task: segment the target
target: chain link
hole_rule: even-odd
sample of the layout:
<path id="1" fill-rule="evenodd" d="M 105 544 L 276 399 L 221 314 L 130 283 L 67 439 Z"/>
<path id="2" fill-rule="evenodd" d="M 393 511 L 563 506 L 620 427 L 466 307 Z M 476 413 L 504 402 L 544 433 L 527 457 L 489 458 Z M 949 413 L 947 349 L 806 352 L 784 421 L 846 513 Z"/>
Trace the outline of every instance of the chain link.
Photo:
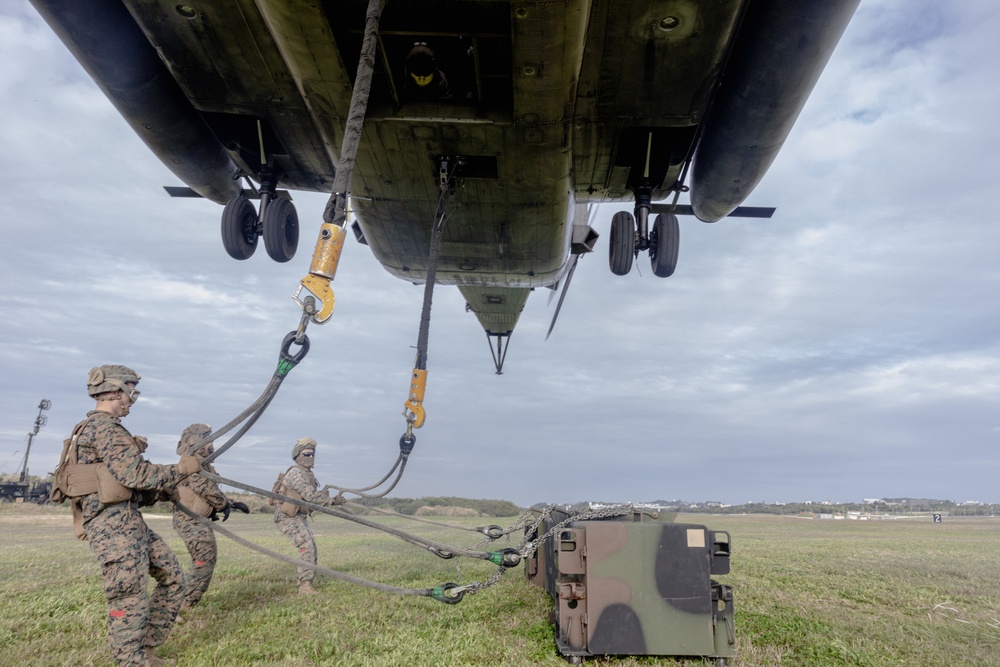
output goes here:
<path id="1" fill-rule="evenodd" d="M 636 511 L 633 504 L 625 505 L 611 505 L 605 508 L 583 512 L 574 515 L 556 524 L 540 538 L 532 540 L 528 537 L 542 522 L 544 515 L 532 527 L 533 531 L 526 531 L 526 537 L 517 548 L 524 558 L 529 558 L 549 539 L 557 532 L 572 522 L 628 515 Z M 555 508 L 550 506 L 549 513 Z"/>

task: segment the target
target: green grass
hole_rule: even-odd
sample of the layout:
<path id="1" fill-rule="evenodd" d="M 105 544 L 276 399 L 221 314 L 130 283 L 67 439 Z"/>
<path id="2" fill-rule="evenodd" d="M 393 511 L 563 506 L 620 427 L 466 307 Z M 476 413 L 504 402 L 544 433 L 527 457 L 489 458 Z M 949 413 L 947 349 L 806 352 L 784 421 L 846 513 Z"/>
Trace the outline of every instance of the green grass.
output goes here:
<path id="1" fill-rule="evenodd" d="M 718 578 L 734 587 L 739 656 L 729 664 L 736 666 L 766 665 L 879 667 L 903 665 L 1000 665 L 1000 520 L 890 521 L 822 521 L 769 516 L 686 516 L 677 519 L 731 532 L 733 544 L 732 574 Z M 565 665 L 554 648 L 553 630 L 548 621 L 551 604 L 543 592 L 525 582 L 520 568 L 509 573 L 495 586 L 451 606 L 426 598 L 397 596 L 323 577 L 317 580 L 320 594 L 309 599 L 296 594 L 294 566 L 264 557 L 220 536 L 220 561 L 211 590 L 159 651 L 184 666 L 431 665 Z M 96 562 L 87 544 L 73 539 L 67 509 L 0 504 L 0 666 L 112 665 L 105 638 L 105 607 Z M 483 579 L 495 570 L 491 564 L 465 559 L 445 560 L 381 533 L 322 515 L 314 522 L 322 565 L 356 576 L 396 586 L 426 588 L 449 581 L 466 583 Z M 235 515 L 225 526 L 266 547 L 291 555 L 292 549 L 266 514 Z M 456 546 L 472 546 L 480 535 L 391 518 L 385 522 Z M 590 659 L 593 665 L 702 665 L 702 661 L 624 657 Z M 166 515 L 152 515 L 147 521 L 170 543 L 186 566 L 186 554 Z M 446 519 L 458 525 L 510 524 L 508 519 Z"/>

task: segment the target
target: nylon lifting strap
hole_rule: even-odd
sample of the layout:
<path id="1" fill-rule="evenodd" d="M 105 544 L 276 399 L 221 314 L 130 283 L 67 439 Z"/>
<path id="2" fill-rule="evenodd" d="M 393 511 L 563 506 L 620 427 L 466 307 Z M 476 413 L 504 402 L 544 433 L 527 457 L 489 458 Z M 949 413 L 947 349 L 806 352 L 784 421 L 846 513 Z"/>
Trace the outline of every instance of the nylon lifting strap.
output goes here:
<path id="1" fill-rule="evenodd" d="M 242 427 L 225 443 L 214 451 L 214 453 L 201 460 L 204 466 L 220 456 L 239 440 L 258 420 L 273 399 L 286 376 L 304 357 L 309 349 L 309 340 L 305 336 L 300 343 L 301 347 L 295 355 L 291 351 L 291 346 L 296 343 L 296 332 L 292 331 L 284 338 L 277 366 L 268 385 L 262 393 L 249 407 L 223 427 L 205 436 L 199 441 L 192 444 L 191 451 L 195 451 L 206 444 L 213 441 L 232 430 L 236 425 L 246 420 Z"/>
<path id="2" fill-rule="evenodd" d="M 363 517 L 333 508 L 279 494 L 205 471 L 201 471 L 202 476 L 218 484 L 223 484 L 265 497 L 287 502 L 321 514 L 325 514 L 349 521 L 390 534 L 404 541 L 427 549 L 439 555 L 443 553 L 482 560 L 494 561 L 498 556 L 496 551 L 483 551 L 466 549 L 424 538 L 392 527 L 379 524 Z M 505 560 L 509 566 L 516 565 L 513 554 L 506 554 Z"/>
<path id="3" fill-rule="evenodd" d="M 300 288 L 293 297 L 303 310 L 297 329 L 284 338 L 278 366 L 270 382 L 260 397 L 242 413 L 220 429 L 209 434 L 193 445 L 195 449 L 215 440 L 228 432 L 241 422 L 248 419 L 247 423 L 223 445 L 203 461 L 207 464 L 217 458 L 242 437 L 257 420 L 274 397 L 285 376 L 308 352 L 309 340 L 305 334 L 306 325 L 311 321 L 321 324 L 332 316 L 335 300 L 330 284 L 335 274 L 345 239 L 346 197 L 367 106 L 374 67 L 374 55 L 378 27 L 385 0 L 370 0 L 360 58 L 343 145 L 332 194 L 324 212 L 324 223 L 321 228 L 308 275 L 300 281 Z M 298 353 L 292 354 L 290 350 L 292 344 L 302 346 Z M 301 299 L 298 297 L 304 289 L 312 294 Z"/>
<path id="4" fill-rule="evenodd" d="M 359 60 L 341 151 L 333 184 L 333 191 L 324 209 L 323 220 L 309 272 L 300 282 L 300 287 L 294 298 L 303 308 L 303 318 L 309 318 L 318 324 L 326 322 L 332 314 L 335 304 L 335 297 L 329 285 L 335 274 L 346 236 L 347 201 L 352 175 L 365 117 L 374 70 L 374 63 L 380 17 L 386 0 L 370 0 L 367 11 L 365 28 Z M 308 299 L 300 300 L 298 296 L 304 288 L 320 302 L 320 308 L 312 313 Z"/>
<path id="5" fill-rule="evenodd" d="M 296 559 L 253 543 L 221 526 L 212 523 L 210 519 L 199 515 L 180 503 L 176 503 L 177 508 L 205 526 L 250 549 L 300 568 L 310 569 L 321 574 L 388 593 L 407 596 L 429 597 L 448 604 L 455 604 L 461 601 L 465 591 L 451 592 L 459 588 L 458 584 L 449 582 L 432 588 L 424 589 L 398 587 L 371 581 L 342 572 Z"/>
<path id="6" fill-rule="evenodd" d="M 408 396 L 404 406 L 403 415 L 406 420 L 406 430 L 399 440 L 400 453 L 392 469 L 380 480 L 374 484 L 363 488 L 350 488 L 328 485 L 325 489 L 336 488 L 342 498 L 344 492 L 350 492 L 364 498 L 374 498 L 383 497 L 392 491 L 400 480 L 416 441 L 413 429 L 422 427 L 427 415 L 422 404 L 425 394 L 427 375 L 427 354 L 433 290 L 436 283 L 436 273 L 442 237 L 448 213 L 449 197 L 453 193 L 454 177 L 459 161 L 441 157 L 439 164 L 439 193 L 431 231 L 427 274 L 425 282 L 421 318 L 418 330 L 418 338 L 415 365 L 412 372 Z M 397 475 L 389 487 L 379 493 L 365 493 L 385 483 L 395 471 Z"/>
<path id="7" fill-rule="evenodd" d="M 412 428 L 421 428 L 427 415 L 422 404 L 426 388 L 427 372 L 427 354 L 433 290 L 436 282 L 436 274 L 442 237 L 448 214 L 448 203 L 454 187 L 454 178 L 458 164 L 457 159 L 441 158 L 439 162 L 439 195 L 430 237 L 428 267 L 424 290 L 421 318 L 418 333 L 417 349 L 408 398 L 405 404 L 403 414 L 407 421 L 407 431 L 402 438 L 412 439 Z"/>
<path id="8" fill-rule="evenodd" d="M 203 472 L 203 476 L 217 483 L 224 483 L 262 496 L 275 498 L 339 518 L 346 519 L 393 535 L 409 543 L 426 548 L 440 557 L 465 556 L 488 561 L 498 566 L 497 570 L 484 581 L 461 585 L 450 582 L 433 588 L 425 589 L 400 588 L 362 579 L 320 566 L 309 564 L 262 547 L 232 533 L 179 503 L 175 503 L 179 509 L 208 527 L 251 549 L 280 560 L 350 582 L 395 594 L 431 597 L 439 601 L 451 604 L 459 602 L 465 594 L 473 595 L 497 583 L 507 570 L 517 566 L 523 559 L 532 557 L 539 547 L 572 522 L 628 515 L 639 511 L 634 506 L 627 504 L 586 511 L 573 515 L 554 525 L 541 536 L 538 531 L 555 506 L 550 506 L 539 512 L 527 510 L 506 531 L 494 525 L 489 530 L 477 529 L 491 539 L 517 532 L 523 532 L 523 538 L 517 548 L 507 548 L 486 552 L 452 547 L 367 520 L 362 517 L 271 492 Z"/>

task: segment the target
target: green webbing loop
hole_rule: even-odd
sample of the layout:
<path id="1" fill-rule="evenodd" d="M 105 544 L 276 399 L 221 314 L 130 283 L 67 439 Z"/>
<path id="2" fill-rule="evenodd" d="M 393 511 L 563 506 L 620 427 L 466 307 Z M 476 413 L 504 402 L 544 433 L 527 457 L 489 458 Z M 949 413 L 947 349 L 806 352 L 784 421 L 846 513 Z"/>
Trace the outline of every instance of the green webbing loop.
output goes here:
<path id="1" fill-rule="evenodd" d="M 283 341 L 279 357 L 279 362 L 276 370 L 275 375 L 282 378 L 290 372 L 304 357 L 307 353 L 310 345 L 308 337 L 301 333 L 301 341 L 296 339 L 300 337 L 300 335 L 297 331 L 293 331 L 286 335 Z M 290 354 L 289 350 L 293 343 L 298 343 L 302 348 L 294 355 Z"/>
<path id="2" fill-rule="evenodd" d="M 456 604 L 462 600 L 464 596 L 464 589 L 458 591 L 455 595 L 450 595 L 449 591 L 458 588 L 457 584 L 449 582 L 440 586 L 434 587 L 431 591 L 431 598 L 447 604 Z"/>
<path id="3" fill-rule="evenodd" d="M 519 551 L 513 548 L 505 548 L 505 549 L 489 552 L 488 560 L 496 565 L 506 568 L 517 566 L 521 560 L 521 555 Z"/>

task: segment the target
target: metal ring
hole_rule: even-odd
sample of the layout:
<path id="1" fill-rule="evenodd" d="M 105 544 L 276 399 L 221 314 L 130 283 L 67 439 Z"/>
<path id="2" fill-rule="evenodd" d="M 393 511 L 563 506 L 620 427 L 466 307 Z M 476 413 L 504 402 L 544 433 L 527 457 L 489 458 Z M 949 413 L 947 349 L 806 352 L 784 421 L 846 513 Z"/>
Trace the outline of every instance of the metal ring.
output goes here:
<path id="1" fill-rule="evenodd" d="M 521 553 L 517 549 L 511 548 L 506 548 L 502 550 L 503 558 L 503 567 L 514 567 L 520 564 L 522 557 Z"/>
<path id="2" fill-rule="evenodd" d="M 477 531 L 493 539 L 497 539 L 503 536 L 504 534 L 503 528 L 497 525 L 492 525 L 488 526 L 481 526 L 476 528 Z"/>
<path id="3" fill-rule="evenodd" d="M 296 341 L 298 335 L 298 331 L 291 331 L 283 340 L 280 356 L 282 360 L 297 364 L 305 357 L 309 350 L 310 344 L 308 337 L 303 333 L 301 342 Z M 297 343 L 301 345 L 301 349 L 295 355 L 291 355 L 289 351 L 292 343 Z"/>
<path id="4" fill-rule="evenodd" d="M 458 584 L 449 582 L 435 589 L 433 597 L 438 600 L 447 604 L 457 604 L 463 599 L 465 592 L 464 588 L 460 588 Z M 449 596 L 447 592 L 456 588 L 460 589 L 455 596 Z"/>

